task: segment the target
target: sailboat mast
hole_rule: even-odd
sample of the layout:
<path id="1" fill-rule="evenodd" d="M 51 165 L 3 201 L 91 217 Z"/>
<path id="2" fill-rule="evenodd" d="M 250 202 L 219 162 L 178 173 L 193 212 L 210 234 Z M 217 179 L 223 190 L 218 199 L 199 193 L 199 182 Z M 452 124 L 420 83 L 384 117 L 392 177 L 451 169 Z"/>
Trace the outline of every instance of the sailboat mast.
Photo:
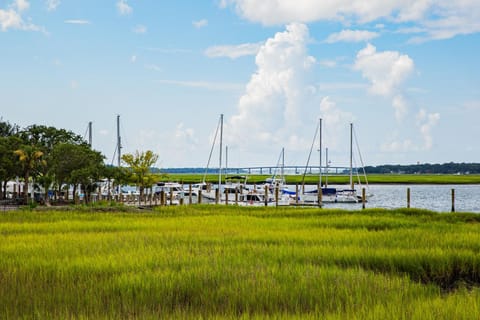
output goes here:
<path id="1" fill-rule="evenodd" d="M 353 191 L 354 186 L 353 183 L 353 123 L 350 123 L 350 186 Z"/>
<path id="2" fill-rule="evenodd" d="M 219 180 L 218 187 L 220 191 L 221 184 L 222 166 L 222 151 L 223 145 L 222 147 L 223 137 L 223 114 L 221 114 L 220 119 L 220 143 L 219 162 Z"/>
<path id="3" fill-rule="evenodd" d="M 284 148 L 282 148 L 282 159 L 281 174 L 281 180 L 283 184 L 285 178 L 284 177 L 284 169 L 285 163 L 284 152 Z"/>
<path id="4" fill-rule="evenodd" d="M 92 147 L 92 122 L 90 121 L 88 125 L 89 139 L 89 146 Z"/>
<path id="5" fill-rule="evenodd" d="M 118 157 L 117 162 L 118 160 L 118 167 L 122 166 L 121 165 L 121 152 L 122 146 L 121 142 L 120 129 L 120 115 L 117 115 L 117 141 Z"/>
<path id="6" fill-rule="evenodd" d="M 321 189 L 322 183 L 322 120 L 320 117 L 319 122 L 319 186 Z M 320 193 L 320 190 L 319 191 Z"/>
<path id="7" fill-rule="evenodd" d="M 328 147 L 326 147 L 326 170 L 325 183 L 325 187 L 328 187 L 328 174 L 329 168 L 328 151 Z"/>

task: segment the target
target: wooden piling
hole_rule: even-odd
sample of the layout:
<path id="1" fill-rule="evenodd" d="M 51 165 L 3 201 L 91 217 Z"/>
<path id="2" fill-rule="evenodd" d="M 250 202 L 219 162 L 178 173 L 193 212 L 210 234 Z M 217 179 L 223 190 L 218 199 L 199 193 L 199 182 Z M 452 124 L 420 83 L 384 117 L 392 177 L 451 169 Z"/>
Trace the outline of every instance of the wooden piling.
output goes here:
<path id="1" fill-rule="evenodd" d="M 322 191 L 320 182 L 318 183 L 317 192 L 317 202 L 319 207 L 322 207 Z"/>
<path id="2" fill-rule="evenodd" d="M 277 184 L 275 187 L 275 201 L 276 207 L 278 207 L 279 201 L 279 188 Z"/>
<path id="3" fill-rule="evenodd" d="M 197 204 L 201 204 L 202 202 L 202 191 L 200 188 L 198 192 Z"/>
<path id="4" fill-rule="evenodd" d="M 265 198 L 264 197 L 265 206 L 268 206 L 268 187 L 269 186 L 265 185 L 264 190 L 264 196 Z"/>
<path id="5" fill-rule="evenodd" d="M 407 208 L 410 208 L 410 188 L 407 188 Z"/>
<path id="6" fill-rule="evenodd" d="M 219 188 L 216 189 L 215 194 L 215 204 L 219 204 L 220 189 L 219 191 L 220 185 Z"/>
<path id="7" fill-rule="evenodd" d="M 299 188 L 298 183 L 296 183 L 296 187 L 295 198 L 295 204 L 298 205 L 299 201 Z"/>
<path id="8" fill-rule="evenodd" d="M 362 209 L 365 209 L 366 207 L 366 192 L 365 188 L 362 188 Z"/>
<path id="9" fill-rule="evenodd" d="M 190 182 L 189 187 L 189 205 L 193 204 L 192 203 L 192 185 Z"/>
<path id="10" fill-rule="evenodd" d="M 452 188 L 451 191 L 451 199 L 452 205 L 451 212 L 455 212 L 455 189 Z"/>

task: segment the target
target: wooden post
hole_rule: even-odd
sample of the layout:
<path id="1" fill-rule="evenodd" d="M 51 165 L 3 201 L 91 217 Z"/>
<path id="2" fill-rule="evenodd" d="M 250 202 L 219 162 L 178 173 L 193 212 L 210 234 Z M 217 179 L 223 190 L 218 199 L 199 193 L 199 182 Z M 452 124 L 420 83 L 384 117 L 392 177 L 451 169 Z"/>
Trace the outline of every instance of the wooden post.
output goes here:
<path id="1" fill-rule="evenodd" d="M 218 204 L 219 202 L 220 191 L 218 187 L 215 192 L 215 204 Z"/>
<path id="2" fill-rule="evenodd" d="M 160 205 L 163 206 L 165 205 L 164 200 L 164 191 L 162 191 L 164 190 L 160 191 Z"/>
<path id="3" fill-rule="evenodd" d="M 170 195 L 169 193 L 170 201 L 170 205 L 173 205 L 173 189 L 170 189 Z"/>
<path id="4" fill-rule="evenodd" d="M 226 188 L 224 192 L 225 196 L 225 205 L 228 205 L 228 201 L 229 193 L 225 191 L 228 191 Z"/>
<path id="5" fill-rule="evenodd" d="M 297 182 L 296 184 L 296 188 L 295 197 L 295 204 L 298 205 L 299 201 L 299 193 L 298 195 L 299 191 L 299 187 Z"/>
<path id="6" fill-rule="evenodd" d="M 179 205 L 183 205 L 184 203 L 184 198 L 180 198 L 179 201 Z"/>
<path id="7" fill-rule="evenodd" d="M 322 191 L 320 182 L 318 183 L 317 192 L 317 202 L 319 207 L 321 208 L 322 206 Z"/>
<path id="8" fill-rule="evenodd" d="M 366 201 L 366 192 L 365 188 L 362 188 L 362 209 L 365 209 L 366 205 L 365 207 Z"/>
<path id="9" fill-rule="evenodd" d="M 189 205 L 193 204 L 192 203 L 192 185 L 190 182 L 189 187 Z"/>
<path id="10" fill-rule="evenodd" d="M 279 188 L 277 184 L 275 187 L 275 201 L 276 207 L 278 207 L 279 199 Z"/>
<path id="11" fill-rule="evenodd" d="M 410 208 L 410 188 L 407 188 L 407 208 Z"/>
<path id="12" fill-rule="evenodd" d="M 238 190 L 239 189 L 235 188 L 235 205 L 238 205 Z M 240 187 L 241 189 L 241 186 Z"/>
<path id="13" fill-rule="evenodd" d="M 268 187 L 269 186 L 265 185 L 264 190 L 264 194 L 265 200 L 264 198 L 265 206 L 268 206 Z"/>
<path id="14" fill-rule="evenodd" d="M 202 191 L 200 188 L 198 192 L 197 204 L 201 204 L 202 202 Z"/>
<path id="15" fill-rule="evenodd" d="M 455 189 L 452 189 L 451 192 L 451 199 L 452 205 L 451 212 L 455 212 Z"/>

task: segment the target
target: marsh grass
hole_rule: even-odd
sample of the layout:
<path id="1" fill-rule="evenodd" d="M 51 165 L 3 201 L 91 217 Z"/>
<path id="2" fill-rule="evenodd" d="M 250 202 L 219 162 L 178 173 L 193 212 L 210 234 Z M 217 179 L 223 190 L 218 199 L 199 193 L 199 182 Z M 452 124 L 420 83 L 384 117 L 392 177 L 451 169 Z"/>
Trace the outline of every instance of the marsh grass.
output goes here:
<path id="1" fill-rule="evenodd" d="M 0 214 L 0 319 L 151 319 L 222 318 L 361 319 L 480 319 L 480 232 L 479 216 L 472 214 L 440 214 L 422 210 L 366 210 L 361 212 L 296 208 L 249 208 L 206 206 L 164 207 L 152 212 L 23 211 Z"/>

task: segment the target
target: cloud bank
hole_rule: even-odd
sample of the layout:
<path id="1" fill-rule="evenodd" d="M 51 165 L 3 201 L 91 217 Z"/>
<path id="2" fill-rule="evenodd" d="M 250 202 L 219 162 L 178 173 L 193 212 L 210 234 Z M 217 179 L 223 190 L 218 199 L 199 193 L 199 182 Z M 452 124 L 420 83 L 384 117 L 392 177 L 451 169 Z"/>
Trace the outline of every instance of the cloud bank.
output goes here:
<path id="1" fill-rule="evenodd" d="M 376 21 L 387 21 L 396 23 L 400 25 L 409 23 L 421 27 L 421 35 L 415 37 L 414 41 L 420 41 L 450 38 L 460 34 L 468 34 L 480 32 L 480 2 L 476 0 L 393 0 L 389 1 L 381 0 L 338 0 L 334 1 L 314 0 L 221 0 L 220 7 L 224 8 L 228 6 L 234 7 L 238 14 L 248 20 L 266 25 L 278 25 L 294 22 L 307 23 L 317 21 L 338 21 L 347 25 L 352 23 L 359 24 L 368 23 Z"/>

